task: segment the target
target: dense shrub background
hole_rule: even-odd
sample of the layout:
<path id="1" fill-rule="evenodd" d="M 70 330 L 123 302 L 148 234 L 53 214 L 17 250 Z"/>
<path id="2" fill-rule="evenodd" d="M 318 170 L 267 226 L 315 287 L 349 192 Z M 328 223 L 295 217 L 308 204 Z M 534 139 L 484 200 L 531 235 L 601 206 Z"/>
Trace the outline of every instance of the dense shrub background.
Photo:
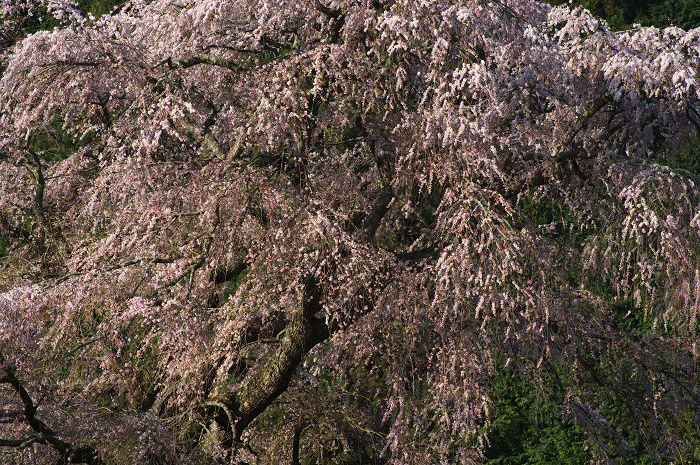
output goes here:
<path id="1" fill-rule="evenodd" d="M 573 3 L 581 4 L 595 15 L 604 19 L 608 22 L 613 30 L 620 30 L 629 28 L 635 23 L 644 26 L 666 27 L 672 25 L 687 30 L 695 28 L 700 26 L 700 0 L 580 0 Z M 569 2 L 566 0 L 550 0 L 545 3 L 557 5 Z"/>

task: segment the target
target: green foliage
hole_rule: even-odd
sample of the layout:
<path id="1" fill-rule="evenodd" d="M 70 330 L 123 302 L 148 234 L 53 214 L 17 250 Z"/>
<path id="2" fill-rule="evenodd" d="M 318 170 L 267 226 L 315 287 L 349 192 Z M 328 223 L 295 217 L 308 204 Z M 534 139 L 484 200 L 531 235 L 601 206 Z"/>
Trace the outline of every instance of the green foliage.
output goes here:
<path id="1" fill-rule="evenodd" d="M 695 28 L 700 26 L 700 0 L 665 0 L 661 3 L 651 2 L 646 3 L 646 9 L 638 15 L 638 20 L 643 25 L 652 25 L 660 27 L 672 25 L 687 30 Z"/>
<path id="2" fill-rule="evenodd" d="M 233 278 L 226 281 L 219 285 L 220 293 L 220 298 L 219 303 L 222 304 L 230 299 L 229 298 L 235 294 L 240 286 L 244 281 L 250 270 L 250 266 L 247 266 L 244 270 L 237 274 Z"/>
<path id="3" fill-rule="evenodd" d="M 559 236 L 564 233 L 562 220 L 566 213 L 563 206 L 555 202 L 553 199 L 545 197 L 537 197 L 534 195 L 530 194 L 522 197 L 520 201 L 521 212 L 539 226 L 557 223 L 553 230 L 545 232 L 545 236 L 551 239 Z"/>
<path id="4" fill-rule="evenodd" d="M 601 436 L 610 449 L 616 451 L 626 451 L 626 453 L 613 453 L 611 457 L 615 463 L 630 465 L 651 465 L 665 462 L 664 457 L 659 455 L 657 447 L 649 440 L 652 436 L 649 432 L 658 427 L 647 420 L 635 416 L 630 410 L 630 402 L 620 395 L 620 388 L 613 388 L 600 384 L 596 396 L 600 412 L 614 428 L 614 434 L 602 434 Z M 700 432 L 697 428 L 697 419 L 695 411 L 681 414 L 670 425 L 668 419 L 661 421 L 678 435 L 683 444 L 673 455 L 682 459 L 676 463 L 697 463 L 700 456 Z M 624 370 L 627 354 L 620 350 L 599 359 L 590 355 L 583 356 L 582 359 L 600 373 L 605 374 L 608 367 L 616 363 Z M 629 371 L 629 383 L 623 389 L 629 392 L 640 391 L 635 373 Z M 664 371 L 668 373 L 674 373 L 686 383 L 694 382 L 682 374 L 671 360 Z M 657 383 L 664 383 L 663 379 L 656 379 Z"/>
<path id="5" fill-rule="evenodd" d="M 84 12 L 88 12 L 93 14 L 98 18 L 103 15 L 110 12 L 116 8 L 122 5 L 127 2 L 124 0 L 79 0 L 79 9 Z"/>
<path id="6" fill-rule="evenodd" d="M 105 14 L 126 3 L 126 0 L 78 0 L 77 9 L 86 15 L 91 14 L 98 18 Z M 27 33 L 33 33 L 42 30 L 50 30 L 61 26 L 62 22 L 54 18 L 52 13 L 48 12 L 44 7 L 39 10 L 33 17 L 28 19 L 26 25 L 25 29 Z"/>
<path id="7" fill-rule="evenodd" d="M 665 160 L 667 164 L 673 168 L 681 169 L 685 170 L 694 175 L 700 176 L 700 133 L 696 132 L 686 145 L 676 152 L 670 160 Z M 700 15 L 700 3 L 697 8 Z"/>
<path id="8" fill-rule="evenodd" d="M 593 13 L 596 16 L 606 19 L 612 29 L 615 30 L 624 29 L 626 21 L 625 14 L 629 7 L 623 0 L 588 0 L 582 5 L 587 9 Z"/>
<path id="9" fill-rule="evenodd" d="M 611 303 L 610 307 L 615 318 L 615 321 L 618 326 L 631 332 L 633 337 L 637 337 L 643 334 L 651 334 L 654 330 L 653 325 L 653 321 L 646 317 L 643 310 L 635 306 L 631 299 L 621 301 L 615 301 Z"/>
<path id="10" fill-rule="evenodd" d="M 644 26 L 667 27 L 672 25 L 687 30 L 700 27 L 700 0 L 579 0 L 574 2 L 583 6 L 596 16 L 605 19 L 613 30 L 621 30 L 631 28 L 632 24 L 638 23 Z M 556 5 L 568 3 L 568 0 L 545 0 L 545 3 Z"/>
<path id="11" fill-rule="evenodd" d="M 4 217 L 0 216 L 0 258 L 5 257 L 9 255 L 9 250 L 18 250 L 23 248 L 31 252 L 34 257 L 40 257 L 46 266 L 46 259 L 49 255 L 57 250 L 55 244 L 44 242 L 44 237 L 41 231 L 34 237 L 33 233 L 39 227 L 34 216 L 30 213 L 25 215 L 12 215 Z"/>
<path id="12" fill-rule="evenodd" d="M 8 255 L 7 250 L 7 249 L 10 245 L 10 238 L 9 233 L 6 229 L 2 228 L 4 229 L 0 229 L 0 258 L 4 257 Z"/>
<path id="13" fill-rule="evenodd" d="M 551 197 L 528 192 L 519 199 L 519 204 L 521 217 L 515 219 L 514 228 L 521 229 L 528 220 L 542 227 L 542 235 L 546 238 L 558 243 L 579 247 L 599 228 L 601 224 L 595 223 L 590 227 L 582 227 L 580 218 L 571 208 Z"/>
<path id="14" fill-rule="evenodd" d="M 272 430 L 280 428 L 282 426 L 285 419 L 285 409 L 283 404 L 279 403 L 273 403 L 260 417 L 261 430 Z"/>
<path id="15" fill-rule="evenodd" d="M 360 132 L 356 124 L 349 124 L 344 128 L 342 136 L 340 139 L 339 148 L 340 150 L 345 151 L 350 150 L 354 148 L 358 141 L 360 136 Z"/>
<path id="16" fill-rule="evenodd" d="M 94 134 L 90 133 L 80 139 L 76 137 L 68 131 L 63 128 L 63 122 L 56 117 L 50 124 L 44 127 L 35 129 L 31 143 L 33 151 L 37 153 L 45 161 L 55 162 L 63 160 L 67 158 L 78 149 L 85 146 L 94 140 Z"/>
<path id="17" fill-rule="evenodd" d="M 582 431 L 574 424 L 568 424 L 555 414 L 557 408 L 556 395 L 538 392 L 526 379 L 509 371 L 502 371 L 495 379 L 491 394 L 494 401 L 494 419 L 488 434 L 489 444 L 484 453 L 492 464 L 506 465 L 517 464 L 580 464 L 589 463 L 591 459 L 590 454 L 585 450 Z M 555 383 L 550 378 L 551 390 L 556 394 Z"/>

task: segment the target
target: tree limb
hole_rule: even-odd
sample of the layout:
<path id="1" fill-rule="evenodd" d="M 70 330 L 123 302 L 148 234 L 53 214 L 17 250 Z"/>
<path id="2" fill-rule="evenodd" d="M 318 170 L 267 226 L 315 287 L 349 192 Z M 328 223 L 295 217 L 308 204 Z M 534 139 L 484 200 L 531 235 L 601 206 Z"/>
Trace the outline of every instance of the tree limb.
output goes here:
<path id="1" fill-rule="evenodd" d="M 237 417 L 234 427 L 235 434 L 234 441 L 238 443 L 245 428 L 281 394 L 286 390 L 297 367 L 306 353 L 314 346 L 327 338 L 330 334 L 323 332 L 319 332 L 319 327 L 313 324 L 315 319 L 314 315 L 321 309 L 321 288 L 312 276 L 306 278 L 303 293 L 303 299 L 301 305 L 292 312 L 278 348 L 267 361 L 263 367 L 259 370 L 239 389 L 225 397 L 223 401 Z"/>
<path id="2" fill-rule="evenodd" d="M 89 465 L 104 465 L 98 453 L 94 448 L 87 446 L 78 448 L 73 445 L 58 438 L 55 432 L 42 421 L 36 417 L 37 406 L 24 386 L 15 375 L 16 367 L 5 359 L 0 352 L 0 384 L 9 384 L 19 396 L 23 406 L 23 416 L 29 426 L 37 433 L 33 436 L 20 440 L 0 440 L 0 446 L 20 448 L 25 448 L 34 443 L 39 443 L 48 445 L 58 452 L 65 463 L 85 463 Z"/>
<path id="3" fill-rule="evenodd" d="M 47 445 L 46 440 L 42 434 L 36 434 L 31 436 L 20 439 L 14 440 L 0 439 L 0 447 L 8 447 L 13 448 L 17 450 L 21 450 L 25 449 L 35 443 Z"/>
<path id="4" fill-rule="evenodd" d="M 340 31 L 345 23 L 345 17 L 340 8 L 330 8 L 325 6 L 318 0 L 316 0 L 315 5 L 316 9 L 322 13 L 327 17 L 333 22 L 331 29 L 331 34 L 330 43 L 334 44 L 338 42 L 339 36 Z"/>
<path id="5" fill-rule="evenodd" d="M 199 64 L 205 64 L 222 67 L 237 72 L 243 71 L 244 68 L 232 61 L 223 58 L 206 55 L 201 55 L 197 56 L 194 56 L 184 60 L 180 60 L 179 63 L 184 69 L 186 69 Z"/>
<path id="6" fill-rule="evenodd" d="M 586 128 L 591 118 L 604 106 L 609 102 L 609 96 L 606 94 L 599 97 L 593 101 L 583 114 L 579 116 L 575 124 L 567 133 L 563 140 L 555 147 L 550 156 L 553 159 L 558 162 L 563 161 L 579 153 L 580 149 L 569 148 L 577 134 L 582 130 Z"/>
<path id="7" fill-rule="evenodd" d="M 303 358 L 315 345 L 326 340 L 340 328 L 336 321 L 326 323 L 325 319 L 315 318 L 315 314 L 322 310 L 322 286 L 314 276 L 309 276 L 304 281 L 303 294 L 300 305 L 292 311 L 281 337 L 279 346 L 269 357 L 263 367 L 253 374 L 239 389 L 226 394 L 217 401 L 225 405 L 235 416 L 235 423 L 232 428 L 234 435 L 230 446 L 239 445 L 241 436 L 246 427 L 280 395 L 286 390 L 298 366 L 302 362 Z M 369 292 L 361 292 L 352 306 L 361 309 L 356 313 L 354 320 L 373 311 L 374 307 Z M 380 283 L 376 277 L 367 287 L 385 287 L 388 283 L 388 278 Z"/>
<path id="8" fill-rule="evenodd" d="M 299 450 L 301 434 L 303 430 L 309 423 L 307 419 L 306 420 L 306 415 L 302 412 L 299 417 L 294 429 L 292 449 L 292 465 L 300 465 L 299 454 Z"/>
<path id="9" fill-rule="evenodd" d="M 330 19 L 338 19 L 342 15 L 342 11 L 338 8 L 331 8 L 324 5 L 318 0 L 316 0 L 315 5 L 316 9 L 322 13 Z"/>
<path id="10" fill-rule="evenodd" d="M 390 187 L 379 195 L 372 210 L 365 219 L 360 235 L 363 240 L 370 241 L 373 239 L 382 220 L 388 211 L 390 204 L 394 197 L 392 189 Z"/>

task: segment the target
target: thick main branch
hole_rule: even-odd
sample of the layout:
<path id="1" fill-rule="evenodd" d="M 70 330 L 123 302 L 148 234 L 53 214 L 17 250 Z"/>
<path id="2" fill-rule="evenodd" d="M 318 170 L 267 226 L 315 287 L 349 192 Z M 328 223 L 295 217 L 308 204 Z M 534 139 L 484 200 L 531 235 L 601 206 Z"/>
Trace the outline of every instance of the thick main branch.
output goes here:
<path id="1" fill-rule="evenodd" d="M 286 390 L 297 367 L 310 349 L 330 336 L 331 329 L 313 316 L 321 309 L 320 299 L 321 295 L 319 285 L 313 277 L 308 277 L 304 286 L 304 298 L 301 305 L 292 313 L 277 350 L 271 355 L 263 367 L 259 370 L 239 389 L 226 396 L 222 401 L 237 417 L 233 426 L 236 443 L 238 442 L 244 429 L 280 395 Z"/>
<path id="2" fill-rule="evenodd" d="M 338 322 L 327 322 L 314 316 L 322 310 L 322 286 L 314 276 L 308 276 L 304 283 L 302 302 L 293 310 L 289 316 L 278 347 L 271 354 L 263 366 L 250 377 L 242 387 L 216 400 L 220 404 L 224 405 L 227 415 L 218 418 L 226 422 L 229 411 L 235 419 L 230 427 L 233 431 L 233 440 L 237 445 L 245 428 L 287 389 L 296 369 L 302 362 L 304 357 L 315 345 L 328 339 L 339 329 Z M 351 319 L 355 320 L 374 310 L 372 289 L 381 290 L 388 285 L 390 273 L 386 273 L 383 266 L 377 273 L 357 295 L 352 305 L 356 310 Z"/>

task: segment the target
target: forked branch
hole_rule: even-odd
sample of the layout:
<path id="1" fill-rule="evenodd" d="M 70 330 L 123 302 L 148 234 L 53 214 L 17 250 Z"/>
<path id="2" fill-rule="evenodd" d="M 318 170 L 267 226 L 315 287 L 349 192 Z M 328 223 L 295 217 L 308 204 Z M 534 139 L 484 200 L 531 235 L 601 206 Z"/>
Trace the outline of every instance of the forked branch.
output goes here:
<path id="1" fill-rule="evenodd" d="M 591 118 L 610 101 L 607 93 L 593 101 L 583 114 L 578 117 L 575 124 L 567 133 L 563 140 L 555 147 L 550 156 L 557 162 L 561 162 L 574 157 L 579 154 L 584 150 L 579 147 L 572 147 L 572 143 L 579 132 L 586 128 Z"/>
<path id="2" fill-rule="evenodd" d="M 0 352 L 0 384 L 9 384 L 19 397 L 22 403 L 24 420 L 35 432 L 24 438 L 17 440 L 0 439 L 0 446 L 12 447 L 20 450 L 30 446 L 35 443 L 47 445 L 51 447 L 60 454 L 62 463 L 82 463 L 90 465 L 103 465 L 98 451 L 89 446 L 78 447 L 59 438 L 54 431 L 36 416 L 37 406 L 24 386 L 16 376 L 16 367 L 4 358 Z"/>

